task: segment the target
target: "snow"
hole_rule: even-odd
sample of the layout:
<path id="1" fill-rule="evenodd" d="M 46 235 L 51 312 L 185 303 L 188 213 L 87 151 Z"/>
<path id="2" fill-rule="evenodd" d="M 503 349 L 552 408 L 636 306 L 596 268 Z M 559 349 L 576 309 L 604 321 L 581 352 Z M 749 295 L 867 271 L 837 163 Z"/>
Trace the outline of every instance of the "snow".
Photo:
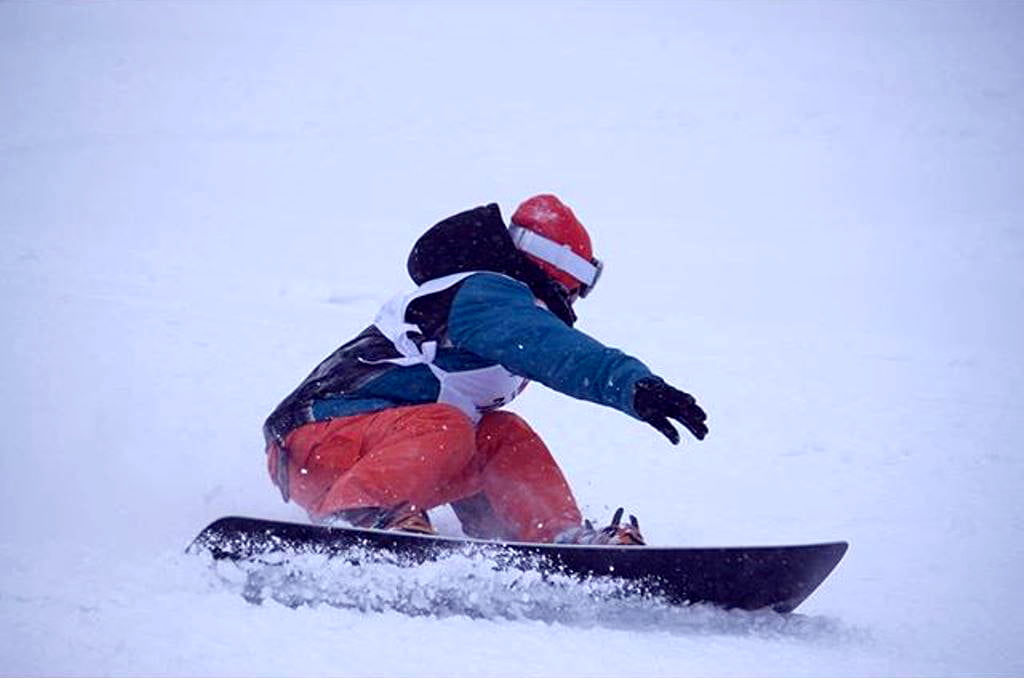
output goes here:
<path id="1" fill-rule="evenodd" d="M 873 3 L 0 3 L 0 402 L 6 423 L 1 474 L 0 672 L 10 675 L 759 675 L 1012 675 L 1022 673 L 1024 529 L 1021 396 L 1024 280 L 1024 76 L 1024 7 L 1013 2 Z M 182 549 L 205 523 L 227 513 L 301 520 L 300 510 L 282 503 L 266 476 L 259 428 L 266 414 L 324 355 L 369 323 L 381 302 L 409 286 L 403 260 L 423 229 L 457 210 L 496 200 L 507 213 L 537 191 L 559 193 L 588 227 L 607 268 L 597 291 L 578 305 L 583 330 L 640 357 L 667 380 L 693 392 L 710 413 L 708 440 L 672 448 L 657 432 L 628 418 L 533 386 L 514 404 L 555 449 L 587 514 L 602 521 L 620 504 L 639 516 L 649 542 L 710 546 L 850 540 L 847 559 L 793 617 L 611 603 L 575 590 L 560 617 L 536 619 L 485 576 L 474 610 L 495 616 L 403 614 L 399 581 L 378 567 L 362 593 L 383 596 L 383 610 L 246 603 L 236 585 Z M 455 560 L 420 574 L 430 591 L 474 564 Z M 456 529 L 451 512 L 436 511 L 442 529 Z"/>

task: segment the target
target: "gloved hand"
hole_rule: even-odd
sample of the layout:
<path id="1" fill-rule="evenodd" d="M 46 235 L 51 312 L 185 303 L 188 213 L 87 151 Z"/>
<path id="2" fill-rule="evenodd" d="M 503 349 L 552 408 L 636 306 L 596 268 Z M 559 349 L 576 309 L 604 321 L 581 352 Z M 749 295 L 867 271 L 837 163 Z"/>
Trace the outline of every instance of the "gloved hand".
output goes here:
<path id="1" fill-rule="evenodd" d="M 682 423 L 691 434 L 699 440 L 703 440 L 709 430 L 705 423 L 707 415 L 696 403 L 694 397 L 667 384 L 661 378 L 652 376 L 639 380 L 635 386 L 633 406 L 639 417 L 662 433 L 674 444 L 679 444 L 680 434 L 669 420 L 670 417 Z"/>

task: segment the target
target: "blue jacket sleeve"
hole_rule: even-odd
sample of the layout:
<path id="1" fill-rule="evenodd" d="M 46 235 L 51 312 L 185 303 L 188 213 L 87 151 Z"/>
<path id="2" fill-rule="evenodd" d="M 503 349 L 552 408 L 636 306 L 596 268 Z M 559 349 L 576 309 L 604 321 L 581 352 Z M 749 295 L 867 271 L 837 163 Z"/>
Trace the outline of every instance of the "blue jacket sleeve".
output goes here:
<path id="1" fill-rule="evenodd" d="M 509 277 L 481 272 L 466 279 L 454 298 L 449 316 L 448 333 L 454 346 L 503 365 L 510 371 L 573 397 L 613 407 L 634 417 L 633 397 L 635 382 L 652 374 L 640 361 L 616 349 L 607 347 L 585 334 L 568 326 L 547 310 L 536 305 L 535 298 L 527 286 Z"/>

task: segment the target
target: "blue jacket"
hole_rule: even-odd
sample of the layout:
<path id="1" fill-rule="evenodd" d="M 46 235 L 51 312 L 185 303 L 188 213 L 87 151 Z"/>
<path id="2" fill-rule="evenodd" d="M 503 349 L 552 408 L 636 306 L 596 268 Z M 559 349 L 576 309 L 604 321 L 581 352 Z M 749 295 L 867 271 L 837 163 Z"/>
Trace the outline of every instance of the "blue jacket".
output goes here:
<path id="1" fill-rule="evenodd" d="M 390 313 L 400 315 L 401 337 L 382 329 L 382 319 L 329 356 L 272 414 L 264 428 L 268 439 L 282 443 L 288 432 L 305 423 L 381 410 L 387 408 L 437 402 L 442 395 L 441 374 L 455 375 L 455 380 L 501 366 L 510 377 L 535 381 L 573 397 L 612 407 L 634 417 L 633 400 L 635 382 L 652 374 L 642 362 L 614 348 L 610 348 L 566 324 L 543 306 L 526 284 L 508 276 L 491 272 L 470 272 L 438 290 L 421 288 L 422 292 L 390 306 Z M 481 412 L 503 405 L 511 398 L 500 397 L 491 402 L 479 404 Z"/>

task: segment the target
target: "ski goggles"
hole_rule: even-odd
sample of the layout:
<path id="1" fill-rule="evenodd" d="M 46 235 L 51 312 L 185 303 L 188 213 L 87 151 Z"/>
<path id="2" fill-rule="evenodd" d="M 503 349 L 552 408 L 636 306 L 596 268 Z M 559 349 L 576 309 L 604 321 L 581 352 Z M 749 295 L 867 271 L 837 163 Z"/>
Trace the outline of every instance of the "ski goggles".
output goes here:
<path id="1" fill-rule="evenodd" d="M 603 271 L 603 262 L 595 258 L 588 259 L 577 254 L 567 245 L 561 244 L 526 228 L 514 224 L 509 227 L 509 233 L 515 245 L 518 249 L 539 259 L 570 275 L 581 283 L 578 292 L 580 298 L 586 298 L 595 287 Z"/>

